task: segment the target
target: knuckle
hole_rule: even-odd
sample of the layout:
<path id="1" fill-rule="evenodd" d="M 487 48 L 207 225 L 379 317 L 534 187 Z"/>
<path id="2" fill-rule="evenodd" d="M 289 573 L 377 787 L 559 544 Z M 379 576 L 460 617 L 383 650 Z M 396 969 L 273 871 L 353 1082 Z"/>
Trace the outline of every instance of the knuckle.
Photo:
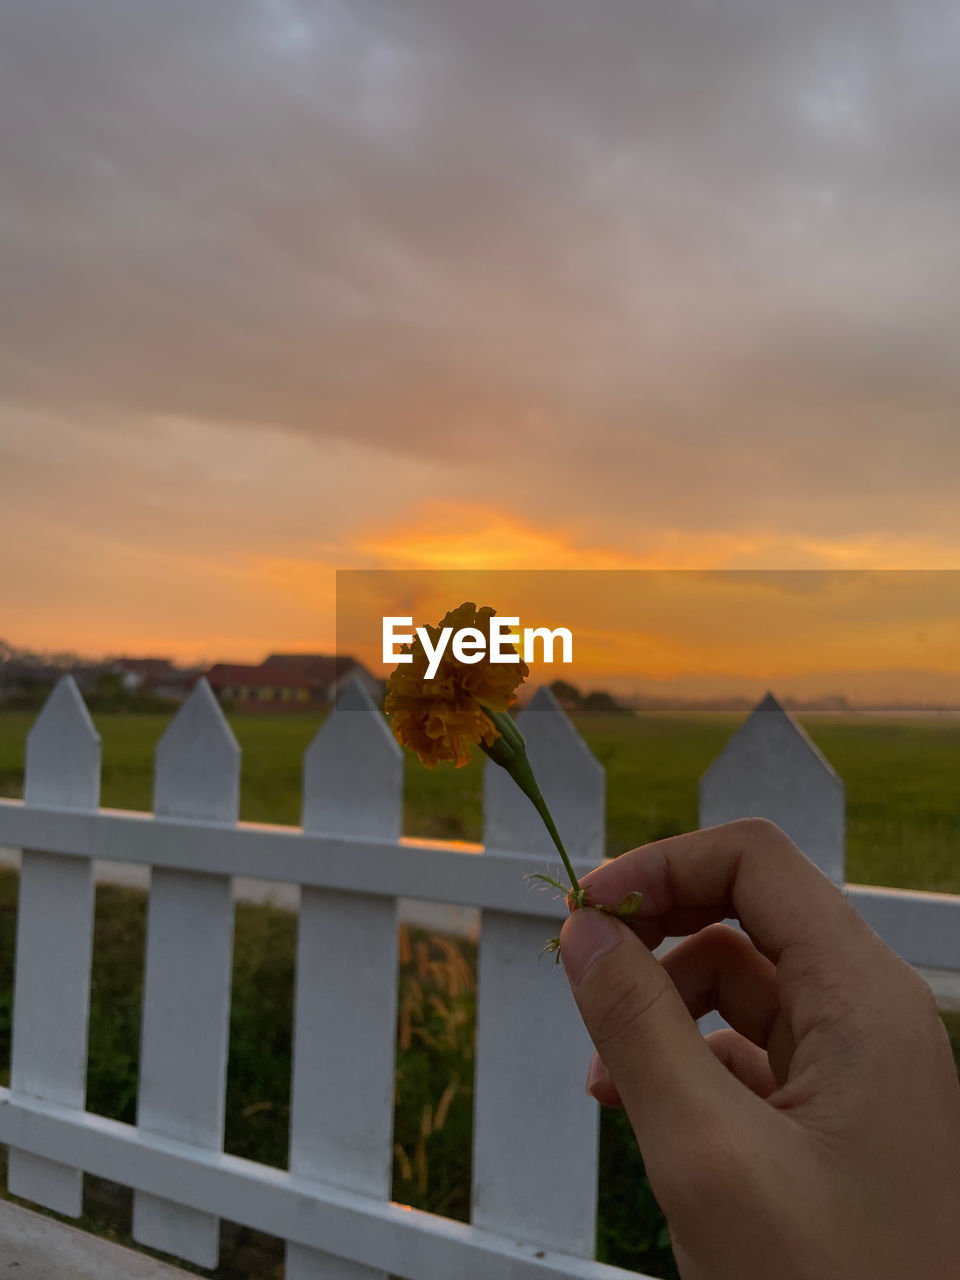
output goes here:
<path id="1" fill-rule="evenodd" d="M 901 986 L 897 993 L 896 1007 L 898 1015 L 897 1022 L 907 1040 L 912 1039 L 919 1043 L 928 1043 L 932 1040 L 939 1041 L 942 1025 L 940 1013 L 934 993 L 926 981 L 908 964 L 897 956 Z"/>
<path id="2" fill-rule="evenodd" d="M 725 1065 L 730 1065 L 739 1049 L 741 1038 L 737 1032 L 727 1027 L 709 1033 L 704 1038 L 704 1042 L 714 1055 Z"/>
<path id="3" fill-rule="evenodd" d="M 783 829 L 770 819 L 760 816 L 749 816 L 735 820 L 730 824 L 741 838 L 756 842 L 767 841 L 776 841 L 781 842 L 789 840 Z"/>
<path id="4" fill-rule="evenodd" d="M 781 868 L 798 860 L 810 861 L 799 846 L 785 830 L 772 820 L 761 816 L 749 816 L 730 825 L 737 827 L 735 838 L 742 858 L 773 860 Z"/>
<path id="5" fill-rule="evenodd" d="M 933 991 L 924 980 L 914 973 L 914 990 L 918 1013 L 923 1020 L 931 1027 L 936 1027 L 938 1036 L 943 1025 L 938 1004 Z"/>
<path id="6" fill-rule="evenodd" d="M 747 816 L 728 823 L 731 837 L 742 854 L 754 854 L 759 851 L 766 857 L 771 855 L 797 851 L 797 847 L 788 834 L 773 820 L 760 816 Z"/>
<path id="7" fill-rule="evenodd" d="M 703 929 L 700 934 L 703 943 L 717 963 L 735 962 L 755 953 L 756 949 L 745 933 L 719 921 Z"/>

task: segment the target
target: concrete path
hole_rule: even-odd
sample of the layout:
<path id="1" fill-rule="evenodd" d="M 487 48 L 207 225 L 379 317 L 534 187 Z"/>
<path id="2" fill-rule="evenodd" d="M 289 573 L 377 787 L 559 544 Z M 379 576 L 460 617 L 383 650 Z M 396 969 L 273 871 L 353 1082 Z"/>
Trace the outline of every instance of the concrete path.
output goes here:
<path id="1" fill-rule="evenodd" d="M 16 1280 L 183 1280 L 189 1273 L 139 1253 L 7 1201 L 0 1200 L 0 1275 L 16 1276 Z"/>

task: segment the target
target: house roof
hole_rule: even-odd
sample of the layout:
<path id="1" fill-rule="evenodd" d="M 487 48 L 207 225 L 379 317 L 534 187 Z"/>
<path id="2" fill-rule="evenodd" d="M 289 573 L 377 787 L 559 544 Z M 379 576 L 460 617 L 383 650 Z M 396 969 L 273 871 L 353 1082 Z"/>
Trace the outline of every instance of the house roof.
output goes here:
<path id="1" fill-rule="evenodd" d="M 262 665 L 271 669 L 280 668 L 306 678 L 312 683 L 327 688 L 354 668 L 360 665 L 352 657 L 345 655 L 303 654 L 280 654 L 270 654 Z"/>
<path id="2" fill-rule="evenodd" d="M 208 683 L 214 688 L 237 685 L 312 688 L 315 682 L 297 673 L 286 669 L 281 666 L 273 666 L 265 663 L 258 666 L 238 664 L 218 663 L 205 673 Z"/>

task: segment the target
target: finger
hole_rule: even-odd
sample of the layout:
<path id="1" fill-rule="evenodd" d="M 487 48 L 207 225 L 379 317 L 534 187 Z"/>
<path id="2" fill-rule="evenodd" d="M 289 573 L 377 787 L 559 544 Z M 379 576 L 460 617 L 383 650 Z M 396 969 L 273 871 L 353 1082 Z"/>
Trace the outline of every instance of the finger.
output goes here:
<path id="1" fill-rule="evenodd" d="M 688 934 L 731 916 L 737 918 L 775 962 L 784 947 L 812 936 L 811 920 L 837 914 L 845 903 L 839 891 L 778 827 L 762 819 L 745 819 L 660 840 L 630 851 L 598 867 L 580 879 L 582 887 L 589 887 L 588 903 L 615 906 L 637 889 L 643 894 L 642 903 L 629 922 L 654 926 L 665 936 Z"/>
<path id="2" fill-rule="evenodd" d="M 743 1108 L 753 1101 L 707 1049 L 677 990 L 663 968 L 627 926 L 611 916 L 587 909 L 574 912 L 565 922 L 561 935 L 561 957 L 583 1020 L 609 1076 L 625 1108 L 647 1159 L 668 1158 L 678 1141 L 694 1142 L 707 1116 L 737 1125 L 748 1119 Z"/>
<path id="3" fill-rule="evenodd" d="M 745 934 L 727 925 L 714 924 L 681 942 L 661 957 L 661 964 L 675 985 L 692 1018 L 698 1019 L 715 1009 L 737 1031 L 764 1050 L 780 1008 L 775 966 L 759 953 Z"/>
<path id="4" fill-rule="evenodd" d="M 783 1083 L 786 1079 L 793 1046 L 787 1029 L 786 1044 L 780 1036 L 774 1036 L 770 1059 L 766 1052 L 780 1012 L 775 967 L 760 954 L 743 933 L 724 924 L 715 924 L 679 944 L 661 958 L 660 963 L 672 981 L 692 1018 L 696 1020 L 716 1009 L 731 1026 L 733 1039 L 738 1043 L 744 1038 L 757 1048 L 757 1056 L 749 1061 L 763 1064 L 763 1085 L 769 1082 Z M 622 1106 L 619 1094 L 599 1056 L 595 1054 L 587 1075 L 586 1092 L 604 1106 Z M 717 1046 L 708 1035 L 706 1043 L 716 1054 Z M 776 1075 L 771 1073 L 771 1057 Z"/>
<path id="5" fill-rule="evenodd" d="M 580 883 L 589 888 L 588 901 L 615 906 L 635 890 L 644 894 L 638 912 L 630 918 L 630 926 L 648 946 L 658 945 L 665 937 L 694 932 L 727 917 L 736 917 L 758 950 L 776 965 L 781 1001 L 797 1039 L 824 1017 L 824 1002 L 835 999 L 840 973 L 849 999 L 870 999 L 875 988 L 876 954 L 883 947 L 839 891 L 779 828 L 763 819 L 746 819 L 660 841 L 631 851 L 589 873 Z"/>
<path id="6" fill-rule="evenodd" d="M 726 1028 L 711 1033 L 704 1038 L 704 1043 L 714 1055 L 740 1083 L 761 1099 L 767 1098 L 778 1086 L 767 1055 L 762 1049 L 730 1028 Z"/>
<path id="7" fill-rule="evenodd" d="M 594 1053 L 588 1072 L 586 1083 L 586 1092 L 602 1105 L 613 1108 L 621 1107 L 623 1104 L 618 1091 L 598 1054 Z"/>

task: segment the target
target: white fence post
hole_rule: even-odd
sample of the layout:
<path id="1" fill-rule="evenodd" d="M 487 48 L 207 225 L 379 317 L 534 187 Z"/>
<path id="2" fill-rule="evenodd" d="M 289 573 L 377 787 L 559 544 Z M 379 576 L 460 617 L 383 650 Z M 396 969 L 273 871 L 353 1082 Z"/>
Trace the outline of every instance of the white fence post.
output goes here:
<path id="1" fill-rule="evenodd" d="M 845 792 L 842 780 L 802 728 L 769 692 L 737 731 L 704 774 L 700 784 L 700 823 L 702 828 L 754 815 L 776 822 L 813 862 L 839 886 L 845 883 Z"/>
<path id="2" fill-rule="evenodd" d="M 306 887 L 302 891 L 298 931 L 289 1165 L 291 1172 L 386 1201 L 391 1191 L 397 989 L 397 902 L 370 885 L 371 893 L 335 892 Z M 304 755 L 303 830 L 398 840 L 402 829 L 403 761 L 400 749 L 359 678 L 347 683 L 335 708 Z M 386 1272 L 290 1242 L 286 1251 L 286 1280 L 386 1280 Z"/>
<path id="3" fill-rule="evenodd" d="M 592 1049 L 562 973 L 556 972 L 552 957 L 537 958 L 550 931 L 544 920 L 485 910 L 482 917 L 479 958 L 475 1080 L 472 1221 L 479 1226 L 543 1247 L 591 1258 L 595 1255 L 598 1137 L 598 1108 L 583 1090 Z M 548 690 L 541 688 L 518 718 L 533 769 L 573 862 L 586 870 L 604 858 L 604 772 Z M 530 853 L 531 872 L 555 867 L 559 859 L 535 809 L 505 772 L 491 762 L 485 767 L 485 848 Z"/>
<path id="4" fill-rule="evenodd" d="M 845 884 L 845 785 L 799 723 L 784 710 L 771 692 L 767 694 L 736 732 L 703 775 L 700 784 L 700 826 L 707 827 L 745 817 L 763 817 L 776 822 L 810 859 L 838 885 Z M 703 1035 L 728 1025 L 715 1010 L 698 1021 Z"/>
<path id="5" fill-rule="evenodd" d="M 150 1132 L 220 1151 L 223 1141 L 234 914 L 231 877 L 153 868 L 148 913 L 137 1124 Z M 238 813 L 240 750 L 205 679 L 198 682 L 157 746 L 154 797 L 154 814 L 203 822 L 236 823 Z M 219 1251 L 219 1220 L 213 1215 L 142 1192 L 134 1193 L 133 1236 L 137 1241 L 205 1267 L 215 1267 Z"/>
<path id="6" fill-rule="evenodd" d="M 20 871 L 11 1072 L 11 1091 L 83 1110 L 85 1099 L 94 900 L 92 860 L 24 849 Z M 27 805 L 97 811 L 100 799 L 100 740 L 71 675 L 59 680 L 27 738 L 24 798 Z M 10 1149 L 7 1184 L 9 1192 L 74 1218 L 82 1213 L 82 1172 L 18 1149 Z"/>

